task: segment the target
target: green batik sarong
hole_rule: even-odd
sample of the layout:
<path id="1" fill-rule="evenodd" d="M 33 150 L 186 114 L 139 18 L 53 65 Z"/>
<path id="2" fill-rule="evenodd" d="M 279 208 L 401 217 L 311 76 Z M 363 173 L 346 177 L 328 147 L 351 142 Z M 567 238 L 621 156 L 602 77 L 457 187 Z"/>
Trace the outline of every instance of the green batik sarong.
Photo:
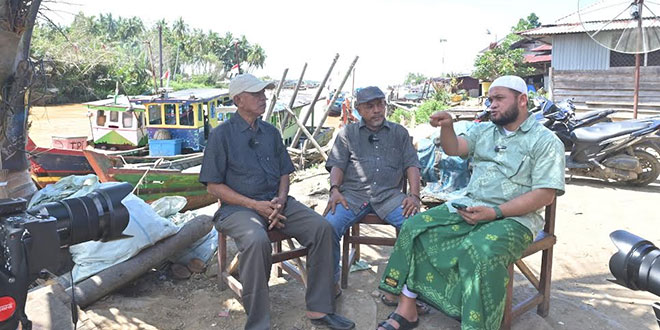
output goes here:
<path id="1" fill-rule="evenodd" d="M 506 289 L 509 280 L 507 270 L 507 266 L 517 260 L 533 240 L 529 229 L 512 219 L 482 222 L 476 225 L 470 225 L 456 213 L 450 213 L 444 204 L 405 220 L 380 284 L 379 289 L 396 295 L 400 294 L 405 283 L 409 290 L 418 294 L 418 298 L 445 312 L 449 316 L 461 319 L 463 329 L 499 329 L 504 309 Z"/>

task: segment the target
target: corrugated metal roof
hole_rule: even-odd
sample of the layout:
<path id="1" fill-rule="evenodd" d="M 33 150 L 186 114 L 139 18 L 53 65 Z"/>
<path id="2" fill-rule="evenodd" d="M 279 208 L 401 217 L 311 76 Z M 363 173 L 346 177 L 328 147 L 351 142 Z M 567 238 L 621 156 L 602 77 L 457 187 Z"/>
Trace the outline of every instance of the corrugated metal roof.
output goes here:
<path id="1" fill-rule="evenodd" d="M 121 95 L 117 97 L 116 104 L 114 98 L 110 98 L 106 99 L 83 103 L 85 105 L 91 108 L 98 107 L 115 108 L 124 110 L 129 109 L 138 110 L 143 110 L 145 109 L 143 105 L 129 104 L 129 103 L 125 95 Z"/>
<path id="2" fill-rule="evenodd" d="M 579 23 L 575 23 L 555 25 L 546 25 L 533 29 L 525 31 L 520 33 L 521 35 L 530 36 L 550 35 L 559 34 L 593 32 L 600 30 L 605 31 L 623 30 L 627 28 L 637 28 L 637 20 L 627 19 L 608 22 L 608 21 L 585 22 L 584 24 Z M 660 17 L 656 17 L 655 19 L 645 19 L 643 22 L 643 27 L 648 28 L 660 28 Z"/>
<path id="3" fill-rule="evenodd" d="M 552 50 L 552 45 L 550 45 L 544 44 L 530 50 L 532 52 L 550 51 Z"/>
<path id="4" fill-rule="evenodd" d="M 551 62 L 552 58 L 552 55 L 525 55 L 524 58 L 524 62 L 527 63 L 534 63 Z"/>

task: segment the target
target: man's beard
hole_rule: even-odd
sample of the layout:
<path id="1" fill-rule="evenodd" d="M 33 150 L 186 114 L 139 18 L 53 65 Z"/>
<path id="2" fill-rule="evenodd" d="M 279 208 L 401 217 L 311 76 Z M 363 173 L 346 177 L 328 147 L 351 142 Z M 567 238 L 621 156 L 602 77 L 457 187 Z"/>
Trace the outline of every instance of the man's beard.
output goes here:
<path id="1" fill-rule="evenodd" d="M 505 112 L 501 113 L 501 114 L 500 118 L 496 119 L 495 119 L 491 117 L 491 122 L 492 122 L 497 125 L 501 126 L 505 126 L 516 121 L 518 117 L 519 114 L 516 103 L 511 106 Z"/>

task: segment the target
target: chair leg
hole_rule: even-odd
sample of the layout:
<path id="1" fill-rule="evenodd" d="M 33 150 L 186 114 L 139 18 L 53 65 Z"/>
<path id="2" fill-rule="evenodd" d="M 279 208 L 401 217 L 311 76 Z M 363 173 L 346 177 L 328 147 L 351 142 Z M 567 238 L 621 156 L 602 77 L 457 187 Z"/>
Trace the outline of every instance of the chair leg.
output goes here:
<path id="1" fill-rule="evenodd" d="M 540 288 L 539 290 L 543 296 L 543 301 L 538 305 L 537 312 L 540 316 L 545 317 L 549 314 L 549 310 L 551 282 L 552 265 L 553 253 L 553 246 L 542 252 L 542 258 L 540 279 Z"/>
<path id="2" fill-rule="evenodd" d="M 274 253 L 281 253 L 282 251 L 282 241 L 278 241 L 278 242 L 273 243 L 273 247 Z M 274 264 L 274 265 L 276 269 L 276 275 L 277 277 L 281 277 L 283 276 L 283 272 L 282 268 L 281 263 L 276 263 L 278 264 Z"/>
<path id="3" fill-rule="evenodd" d="M 346 230 L 343 239 L 342 250 L 341 259 L 342 257 L 341 264 L 341 288 L 345 289 L 347 288 L 348 276 L 350 268 L 349 256 L 350 254 L 351 228 Z"/>
<path id="4" fill-rule="evenodd" d="M 353 246 L 355 253 L 354 251 L 354 256 L 352 260 L 350 262 L 351 264 L 360 260 L 360 244 L 358 243 L 354 243 Z M 353 227 L 354 232 L 353 233 L 353 234 L 356 238 L 360 236 L 360 225 L 356 223 Z"/>
<path id="5" fill-rule="evenodd" d="M 512 264 L 507 267 L 508 272 L 509 280 L 507 284 L 506 291 L 505 303 L 505 307 L 503 316 L 501 330 L 507 330 L 511 329 L 512 321 L 512 299 L 513 293 L 514 271 L 514 264 Z"/>
<path id="6" fill-rule="evenodd" d="M 218 280 L 219 289 L 222 291 L 226 290 L 228 286 L 224 277 L 225 272 L 227 272 L 227 247 L 226 236 L 221 233 L 218 237 Z"/>

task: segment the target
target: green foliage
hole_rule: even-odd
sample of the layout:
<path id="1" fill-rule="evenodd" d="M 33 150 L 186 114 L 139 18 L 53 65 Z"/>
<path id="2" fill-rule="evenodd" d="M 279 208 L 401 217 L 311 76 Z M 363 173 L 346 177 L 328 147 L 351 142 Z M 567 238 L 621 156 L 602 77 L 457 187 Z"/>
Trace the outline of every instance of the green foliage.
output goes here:
<path id="1" fill-rule="evenodd" d="M 539 18 L 533 12 L 525 19 L 520 19 L 516 26 L 512 27 L 512 32 L 504 39 L 500 45 L 477 56 L 475 60 L 475 70 L 473 73 L 473 77 L 487 81 L 492 81 L 496 78 L 503 75 L 509 75 L 528 76 L 534 74 L 535 69 L 524 63 L 523 49 L 511 49 L 511 45 L 523 38 L 514 33 L 526 30 L 540 26 Z"/>
<path id="2" fill-rule="evenodd" d="M 152 93 L 154 89 L 154 74 L 159 84 L 158 55 L 158 27 L 162 27 L 163 41 L 163 71 L 171 70 L 170 86 L 176 89 L 218 86 L 218 82 L 224 79 L 233 65 L 240 62 L 243 70 L 263 67 L 266 57 L 264 49 L 257 44 L 250 44 L 244 35 L 238 38 L 228 32 L 223 36 L 213 31 L 205 32 L 199 29 L 191 29 L 181 17 L 170 25 L 163 20 L 147 28 L 139 17 L 123 18 L 105 14 L 89 17 L 80 12 L 69 26 L 54 26 L 44 23 L 35 26 L 31 49 L 31 57 L 43 61 L 44 65 L 37 68 L 48 78 L 38 82 L 36 88 L 57 88 L 58 92 L 55 103 L 87 101 L 102 98 L 115 93 L 115 87 L 118 82 L 120 93 L 131 95 Z"/>
<path id="3" fill-rule="evenodd" d="M 412 84 L 416 85 L 421 83 L 428 79 L 427 77 L 420 73 L 411 73 L 413 72 L 409 73 L 408 74 L 404 82 L 404 84 Z"/>
<path id="4" fill-rule="evenodd" d="M 428 123 L 429 121 L 430 115 L 438 111 L 445 110 L 449 108 L 448 104 L 435 99 L 431 99 L 424 102 L 415 112 L 415 120 L 417 124 Z"/>
<path id="5" fill-rule="evenodd" d="M 400 108 L 396 108 L 388 117 L 388 121 L 395 122 L 401 124 L 405 122 L 405 123 L 409 123 L 412 116 L 412 112 L 404 110 Z"/>

